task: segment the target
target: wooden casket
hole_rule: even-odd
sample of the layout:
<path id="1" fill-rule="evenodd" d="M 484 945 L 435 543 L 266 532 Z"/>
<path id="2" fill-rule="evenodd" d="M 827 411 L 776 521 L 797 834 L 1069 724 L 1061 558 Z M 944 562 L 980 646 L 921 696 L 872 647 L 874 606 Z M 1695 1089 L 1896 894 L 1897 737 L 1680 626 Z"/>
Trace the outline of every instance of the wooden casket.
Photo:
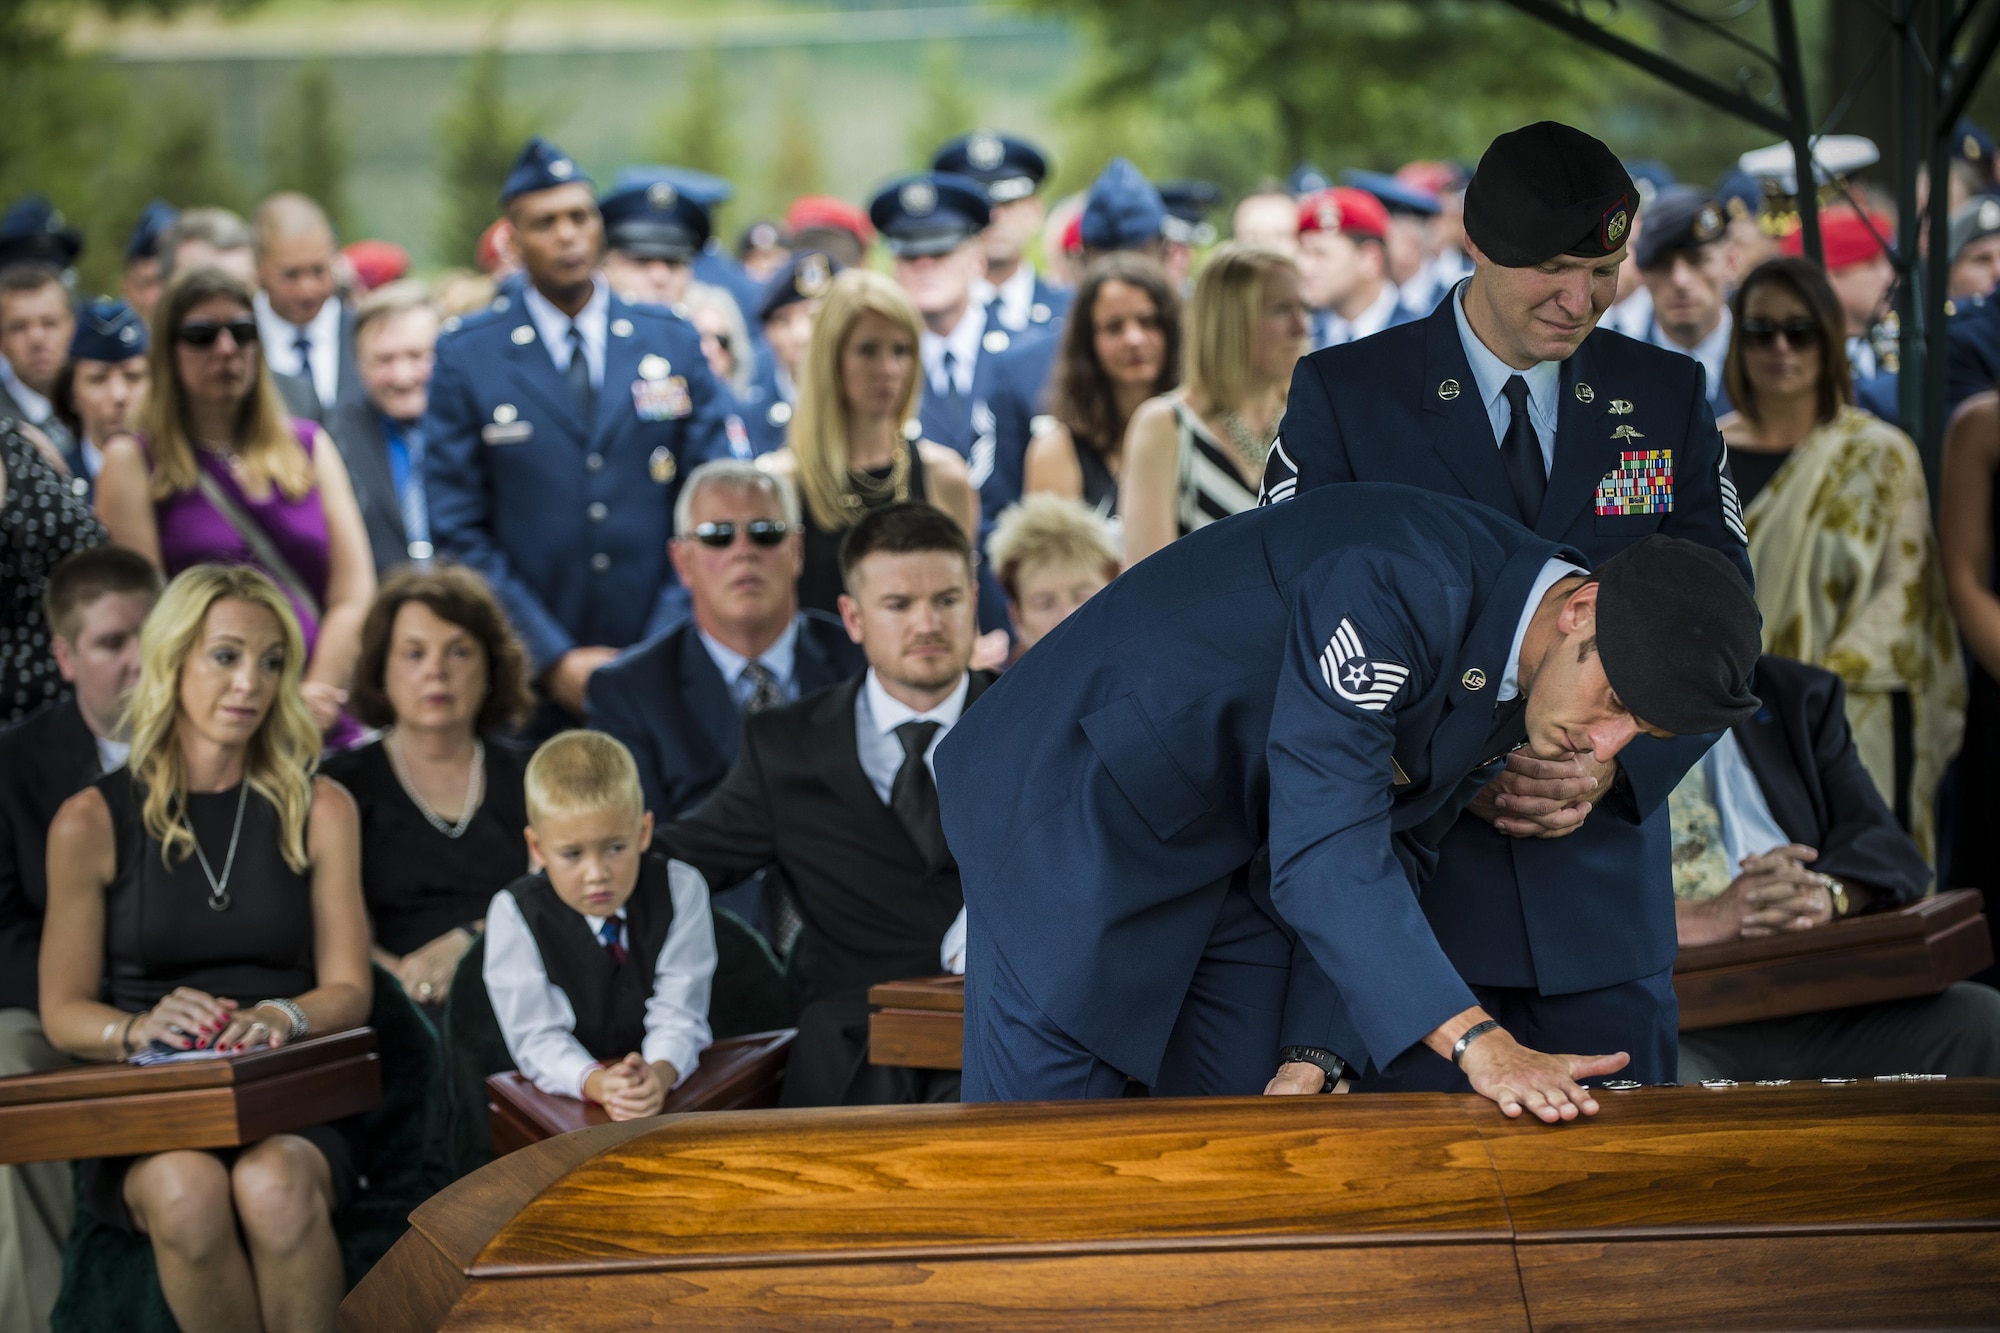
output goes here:
<path id="1" fill-rule="evenodd" d="M 722 1112 L 607 1125 L 529 1146 L 461 1181 L 414 1212 L 411 1229 L 341 1306 L 341 1327 L 354 1333 L 520 1329 L 830 1329 L 1427 1330 L 1971 1328 L 2000 1326 L 2000 1082 L 1949 1080 L 1607 1090 L 1600 1116 L 1561 1126 L 1504 1119 L 1483 1099 L 1440 1094 Z"/>

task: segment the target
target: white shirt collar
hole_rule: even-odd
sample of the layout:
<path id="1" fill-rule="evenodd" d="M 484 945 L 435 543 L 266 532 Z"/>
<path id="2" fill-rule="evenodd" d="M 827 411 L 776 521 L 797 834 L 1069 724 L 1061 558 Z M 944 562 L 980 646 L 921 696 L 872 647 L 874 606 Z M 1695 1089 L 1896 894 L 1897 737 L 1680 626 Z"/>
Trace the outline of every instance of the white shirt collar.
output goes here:
<path id="1" fill-rule="evenodd" d="M 777 640 L 756 658 L 782 685 L 790 681 L 794 670 L 799 621 L 796 615 L 786 626 Z M 725 645 L 697 625 L 696 631 L 726 683 L 734 687 L 751 660 Z"/>
<path id="2" fill-rule="evenodd" d="M 1552 437 L 1556 416 L 1560 374 L 1560 362 L 1544 360 L 1523 371 L 1517 371 L 1492 352 L 1474 332 L 1464 311 L 1465 283 L 1461 283 L 1452 294 L 1456 324 L 1472 374 L 1480 390 L 1481 401 L 1492 417 L 1510 378 L 1519 373 L 1526 381 L 1530 399 L 1531 415 L 1545 440 Z"/>
<path id="3" fill-rule="evenodd" d="M 1551 587 L 1563 578 L 1589 573 L 1584 569 L 1560 558 L 1552 557 L 1543 566 L 1530 592 L 1516 628 L 1497 696 L 1498 701 L 1508 701 L 1520 695 L 1520 658 L 1526 634 L 1534 615 Z"/>
<path id="4" fill-rule="evenodd" d="M 1702 365 L 1707 376 L 1708 391 L 1712 395 L 1721 387 L 1723 371 L 1732 330 L 1732 319 L 1729 309 L 1725 304 L 1715 328 L 1692 348 L 1684 347 L 1673 341 L 1659 324 L 1656 314 L 1651 321 L 1652 343 L 1665 349 L 1679 352 L 1694 359 Z"/>
<path id="5" fill-rule="evenodd" d="M 975 285 L 975 301 L 981 305 L 989 305 L 997 300 L 1000 324 L 1016 332 L 1026 329 L 1031 319 L 1036 283 L 1035 269 L 1023 259 L 1017 266 L 1013 274 L 997 286 L 982 278 Z"/>
<path id="6" fill-rule="evenodd" d="M 52 404 L 49 398 L 33 390 L 20 379 L 11 364 L 4 358 L 0 358 L 0 382 L 4 384 L 10 395 L 32 424 L 38 426 L 47 420 L 52 412 Z"/>
<path id="7" fill-rule="evenodd" d="M 102 774 L 109 774 L 124 766 L 129 758 L 131 747 L 130 742 L 107 738 L 93 735 Z"/>
<path id="8" fill-rule="evenodd" d="M 1331 346 L 1368 337 L 1386 328 L 1399 303 L 1400 297 L 1399 289 L 1392 283 L 1384 282 L 1376 301 L 1353 320 L 1346 320 L 1335 311 L 1328 312 L 1327 329 L 1331 337 Z"/>
<path id="9" fill-rule="evenodd" d="M 323 404 L 331 404 L 337 395 L 340 354 L 341 305 L 335 297 L 327 298 L 309 322 L 302 326 L 294 324 L 275 313 L 265 292 L 259 291 L 253 296 L 253 312 L 264 347 L 265 361 L 279 371 L 309 380 Z M 309 342 L 310 362 L 301 366 L 295 346 L 302 333 Z"/>
<path id="10" fill-rule="evenodd" d="M 985 328 L 985 308 L 977 299 L 969 300 L 965 313 L 948 335 L 940 336 L 925 328 L 920 337 L 920 355 L 930 389 L 940 394 L 946 393 L 943 364 L 945 352 L 949 350 L 954 359 L 954 377 L 958 393 L 963 396 L 971 394 L 974 372 Z"/>
<path id="11" fill-rule="evenodd" d="M 593 280 L 593 294 L 575 318 L 574 323 L 581 336 L 593 384 L 601 386 L 608 329 L 609 285 L 599 274 Z M 569 331 L 572 319 L 556 307 L 530 282 L 524 286 L 524 305 L 558 371 L 567 371 L 570 357 Z"/>
<path id="12" fill-rule="evenodd" d="M 883 736 L 891 735 L 898 726 L 913 720 L 936 721 L 946 730 L 956 723 L 963 711 L 969 690 L 969 674 L 962 676 L 956 688 L 947 698 L 930 710 L 920 713 L 893 697 L 880 682 L 872 666 L 867 673 L 863 692 L 869 712 L 869 723 Z"/>

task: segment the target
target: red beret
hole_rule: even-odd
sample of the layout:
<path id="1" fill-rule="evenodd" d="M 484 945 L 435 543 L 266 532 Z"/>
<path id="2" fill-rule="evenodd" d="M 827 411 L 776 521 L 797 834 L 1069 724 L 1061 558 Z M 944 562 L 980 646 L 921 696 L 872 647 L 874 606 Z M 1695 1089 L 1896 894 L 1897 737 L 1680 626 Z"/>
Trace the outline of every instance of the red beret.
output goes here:
<path id="1" fill-rule="evenodd" d="M 1871 213 L 1865 217 L 1850 208 L 1821 214 L 1819 218 L 1825 268 L 1830 272 L 1868 261 L 1894 242 L 1893 224 L 1881 214 Z M 1798 227 L 1780 241 L 1780 250 L 1789 257 L 1803 256 L 1803 229 Z"/>
<path id="2" fill-rule="evenodd" d="M 1299 202 L 1298 227 L 1301 234 L 1314 231 L 1335 232 L 1352 236 L 1385 240 L 1389 225 L 1388 209 L 1372 194 L 1363 190 L 1342 186 L 1328 188 L 1304 196 Z"/>
<path id="3" fill-rule="evenodd" d="M 376 239 L 363 239 L 344 246 L 343 253 L 353 267 L 357 279 L 364 290 L 372 290 L 404 276 L 409 272 L 410 258 L 406 250 L 392 242 Z"/>
<path id="4" fill-rule="evenodd" d="M 1083 249 L 1082 230 L 1082 212 L 1078 211 L 1064 228 L 1060 243 L 1062 251 L 1067 254 L 1081 254 Z"/>
<path id="5" fill-rule="evenodd" d="M 511 237 L 511 226 L 506 218 L 499 218 L 489 225 L 481 235 L 475 248 L 475 263 L 480 271 L 490 276 L 497 273 L 502 265 L 501 238 L 503 233 Z"/>
<path id="6" fill-rule="evenodd" d="M 784 217 L 785 230 L 793 235 L 808 229 L 828 229 L 845 231 L 855 236 L 865 248 L 875 240 L 875 230 L 866 214 L 858 207 L 836 197 L 820 195 L 802 196 L 793 202 Z"/>

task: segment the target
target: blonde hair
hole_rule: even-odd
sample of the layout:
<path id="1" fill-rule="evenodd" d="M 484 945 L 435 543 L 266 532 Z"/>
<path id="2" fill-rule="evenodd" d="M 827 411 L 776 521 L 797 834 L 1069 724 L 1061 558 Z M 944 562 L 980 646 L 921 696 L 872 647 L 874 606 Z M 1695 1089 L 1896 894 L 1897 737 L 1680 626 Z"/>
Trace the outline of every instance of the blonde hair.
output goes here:
<path id="1" fill-rule="evenodd" d="M 1114 575 L 1123 561 L 1109 524 L 1092 508 L 1075 499 L 1044 492 L 1030 494 L 1000 513 L 987 544 L 987 558 L 1008 597 L 1017 597 L 1017 582 L 1022 571 L 1034 565 L 1106 569 Z"/>
<path id="2" fill-rule="evenodd" d="M 890 321 L 909 336 L 913 353 L 910 378 L 896 415 L 909 422 L 918 412 L 922 375 L 916 349 L 921 343 L 922 323 L 918 312 L 904 291 L 888 276 L 868 269 L 848 268 L 835 277 L 814 322 L 788 441 L 795 463 L 800 492 L 815 523 L 826 532 L 846 528 L 850 519 L 839 500 L 850 490 L 847 410 L 841 376 L 841 358 L 854 326 L 864 313 L 874 313 Z"/>
<path id="3" fill-rule="evenodd" d="M 1197 280 L 1186 318 L 1186 371 L 1184 378 L 1188 394 L 1209 409 L 1233 409 L 1243 403 L 1252 389 L 1256 331 L 1270 274 L 1281 267 L 1297 271 L 1293 258 L 1270 246 L 1231 240 L 1215 248 Z"/>
<path id="4" fill-rule="evenodd" d="M 140 637 L 141 670 L 123 718 L 133 742 L 128 762 L 133 778 L 145 788 L 142 810 L 144 831 L 162 844 L 163 862 L 175 855 L 185 862 L 196 846 L 184 822 L 187 800 L 186 762 L 178 737 L 181 684 L 186 662 L 198 646 L 208 613 L 219 601 L 238 600 L 268 609 L 278 621 L 284 645 L 284 661 L 274 701 L 246 748 L 244 780 L 279 813 L 281 849 L 288 866 L 302 874 L 308 867 L 305 832 L 321 737 L 299 689 L 306 658 L 304 639 L 289 600 L 264 574 L 244 565 L 195 565 L 173 579 L 144 623 Z"/>
<path id="5" fill-rule="evenodd" d="M 636 764 L 628 748 L 616 739 L 599 731 L 577 729 L 561 732 L 538 748 L 527 765 L 524 782 L 526 810 L 531 824 L 538 824 L 549 816 L 594 813 L 619 807 L 630 811 L 635 822 L 645 813 L 645 800 Z"/>
<path id="6" fill-rule="evenodd" d="M 198 267 L 176 276 L 160 299 L 148 356 L 151 384 L 139 420 L 152 465 L 150 496 L 157 502 L 196 489 L 199 467 L 177 367 L 177 334 L 193 308 L 218 296 L 238 303 L 255 319 L 251 291 L 235 277 L 213 267 Z M 252 363 L 251 385 L 238 407 L 230 443 L 249 478 L 271 481 L 288 499 L 299 500 L 317 483 L 311 459 L 295 435 L 259 347 L 246 348 Z"/>

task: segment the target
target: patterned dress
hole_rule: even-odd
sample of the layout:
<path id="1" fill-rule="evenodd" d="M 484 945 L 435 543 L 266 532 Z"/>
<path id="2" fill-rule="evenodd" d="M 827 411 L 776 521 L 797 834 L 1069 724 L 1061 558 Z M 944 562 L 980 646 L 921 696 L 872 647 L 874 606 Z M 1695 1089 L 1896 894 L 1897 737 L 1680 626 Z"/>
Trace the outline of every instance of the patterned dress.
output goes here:
<path id="1" fill-rule="evenodd" d="M 68 692 L 54 661 L 42 600 L 52 568 L 71 552 L 104 544 L 107 537 L 87 502 L 76 494 L 12 419 L 0 419 L 0 473 L 4 473 L 4 500 L 0 500 L 0 725 L 9 724 Z"/>
<path id="2" fill-rule="evenodd" d="M 1745 513 L 1766 652 L 1817 665 L 1840 675 L 1847 689 L 1846 713 L 1863 763 L 1887 802 L 1913 835 L 1928 861 L 1936 859 L 1934 799 L 1943 774 L 1959 747 L 1964 725 L 1966 682 L 1939 561 L 1921 461 L 1908 435 L 1851 406 L 1800 442 Z"/>

